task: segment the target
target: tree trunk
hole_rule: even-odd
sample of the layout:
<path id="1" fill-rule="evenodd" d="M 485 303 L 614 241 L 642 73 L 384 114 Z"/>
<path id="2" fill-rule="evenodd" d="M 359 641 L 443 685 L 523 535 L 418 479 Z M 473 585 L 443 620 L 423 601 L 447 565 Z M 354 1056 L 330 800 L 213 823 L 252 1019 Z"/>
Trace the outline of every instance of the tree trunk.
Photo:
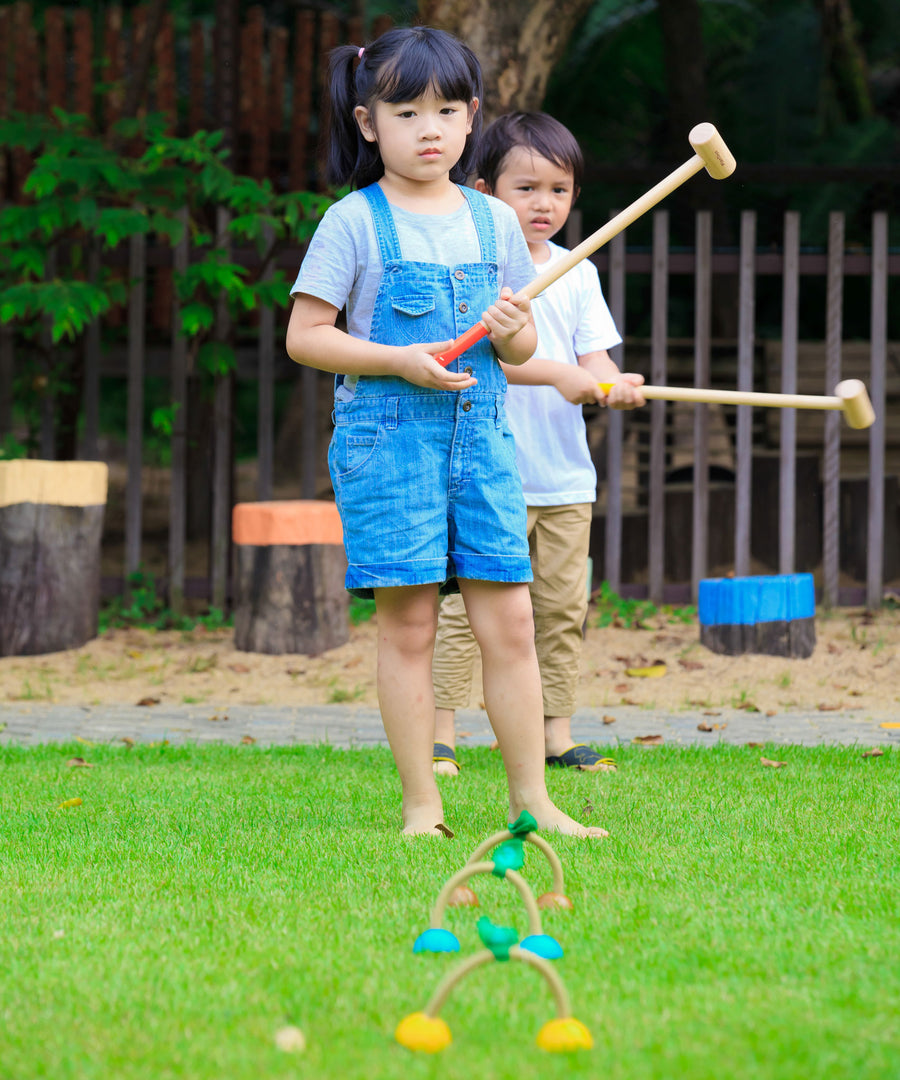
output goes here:
<path id="1" fill-rule="evenodd" d="M 826 116 L 826 130 L 844 121 L 854 123 L 871 117 L 874 113 L 868 79 L 866 58 L 858 40 L 850 0 L 815 0 L 820 13 L 825 87 L 822 97 L 830 116 Z"/>
<path id="2" fill-rule="evenodd" d="M 575 27 L 591 6 L 592 0 L 534 0 L 525 6 L 517 1 L 502 3 L 496 0 L 420 0 L 419 9 L 423 23 L 453 33 L 472 48 L 482 65 L 486 100 L 482 104 L 486 124 L 502 113 L 518 110 L 531 111 L 541 109 L 550 73 L 564 53 Z"/>

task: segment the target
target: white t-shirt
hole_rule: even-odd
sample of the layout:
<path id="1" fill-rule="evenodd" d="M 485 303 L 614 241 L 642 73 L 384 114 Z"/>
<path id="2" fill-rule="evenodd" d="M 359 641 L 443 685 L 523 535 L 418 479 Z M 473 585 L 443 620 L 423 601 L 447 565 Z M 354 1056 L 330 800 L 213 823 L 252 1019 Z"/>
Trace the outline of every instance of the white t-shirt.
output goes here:
<path id="1" fill-rule="evenodd" d="M 596 474 L 588 447 L 582 406 L 570 404 L 553 386 L 509 385 L 506 403 L 509 422 L 515 438 L 517 463 L 522 479 L 526 504 L 530 506 L 551 506 L 594 502 L 596 498 Z M 565 274 L 533 301 L 533 312 L 538 334 L 537 357 L 577 366 L 579 355 L 610 348 L 620 343 L 621 339 L 603 296 L 596 267 L 586 258 Z M 544 272 L 566 254 L 566 249 L 549 242 L 550 261 L 535 265 L 536 272 Z"/>

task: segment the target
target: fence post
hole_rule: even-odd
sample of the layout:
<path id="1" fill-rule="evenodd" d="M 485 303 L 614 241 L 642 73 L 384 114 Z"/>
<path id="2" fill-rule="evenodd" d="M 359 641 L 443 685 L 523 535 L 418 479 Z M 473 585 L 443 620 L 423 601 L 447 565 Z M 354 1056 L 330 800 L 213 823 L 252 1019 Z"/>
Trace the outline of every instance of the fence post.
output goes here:
<path id="1" fill-rule="evenodd" d="M 796 211 L 787 211 L 784 218 L 783 257 L 783 289 L 781 372 L 781 393 L 795 394 L 797 387 L 800 216 Z M 779 541 L 779 574 L 790 574 L 794 572 L 796 559 L 795 544 L 796 520 L 796 409 L 783 409 L 780 416 Z"/>
<path id="2" fill-rule="evenodd" d="M 605 527 L 604 576 L 613 591 L 618 593 L 621 588 L 622 483 L 624 424 L 624 412 L 607 409 L 607 490 Z M 625 231 L 612 238 L 609 245 L 609 308 L 620 335 L 625 338 Z M 626 370 L 624 341 L 609 352 L 621 371 Z"/>
<path id="3" fill-rule="evenodd" d="M 709 467 L 709 417 L 707 405 L 696 405 L 694 416 L 694 443 L 691 576 L 691 596 L 694 603 L 698 602 L 700 580 L 708 573 Z M 710 386 L 712 218 L 711 211 L 697 212 L 695 231 L 695 328 L 694 354 L 695 386 L 703 388 Z"/>
<path id="4" fill-rule="evenodd" d="M 259 314 L 258 420 L 257 443 L 257 497 L 260 502 L 272 499 L 274 446 L 274 352 L 275 312 L 271 305 L 263 304 Z M 270 248 L 274 238 L 273 230 L 269 228 L 265 232 L 266 249 Z M 271 261 L 264 274 L 264 280 L 271 279 L 273 272 Z"/>
<path id="5" fill-rule="evenodd" d="M 665 442 L 666 401 L 656 400 L 650 402 L 651 415 L 648 537 L 648 598 L 655 604 L 663 603 L 664 585 L 665 494 L 666 449 Z M 669 219 L 667 211 L 656 211 L 653 216 L 653 255 L 651 333 L 651 383 L 661 385 L 666 384 L 668 332 Z"/>
<path id="6" fill-rule="evenodd" d="M 827 608 L 839 604 L 839 502 L 840 434 L 841 415 L 835 411 L 828 411 L 824 420 L 823 496 L 823 603 Z M 839 212 L 831 212 L 829 218 L 826 318 L 826 335 L 825 394 L 832 394 L 840 379 L 841 357 L 844 242 L 844 215 Z"/>
<path id="7" fill-rule="evenodd" d="M 752 391 L 754 387 L 755 262 L 756 216 L 755 211 L 743 211 L 741 215 L 739 285 L 738 390 Z M 735 576 L 747 576 L 750 571 L 750 540 L 752 461 L 752 406 L 737 406 L 737 443 L 735 497 Z"/>
<path id="8" fill-rule="evenodd" d="M 187 356 L 187 340 L 182 332 L 180 305 L 176 287 L 172 294 L 172 337 L 170 371 L 170 395 L 174 412 L 172 424 L 169 511 L 169 604 L 173 612 L 180 614 L 184 609 L 185 573 L 187 433 L 188 429 Z M 173 270 L 175 275 L 186 273 L 189 265 L 189 235 L 188 230 L 189 210 L 185 207 L 178 214 L 185 230 L 173 250 Z"/>
<path id="9" fill-rule="evenodd" d="M 228 559 L 230 549 L 231 513 L 231 481 L 233 450 L 233 430 L 232 401 L 233 373 L 215 375 L 213 418 L 213 464 L 210 578 L 211 605 L 225 611 L 227 595 Z M 230 319 L 224 293 L 217 302 L 215 320 L 215 341 L 227 342 L 230 332 Z M 227 233 L 229 218 L 229 211 L 220 205 L 216 212 L 216 246 L 231 251 Z"/>
<path id="10" fill-rule="evenodd" d="M 873 611 L 880 607 L 883 597 L 884 508 L 886 363 L 887 343 L 887 303 L 888 215 L 883 211 L 874 213 L 872 227 L 871 315 L 870 341 L 871 349 L 870 395 L 876 418 L 869 435 L 868 543 L 866 603 L 867 610 Z"/>
<path id="11" fill-rule="evenodd" d="M 96 460 L 98 453 L 101 345 L 101 320 L 98 316 L 90 322 L 85 331 L 83 344 L 84 356 L 84 375 L 83 398 L 84 420 L 81 454 L 85 460 Z M 88 280 L 96 285 L 99 278 L 101 261 L 98 240 L 92 240 L 89 245 L 87 257 Z"/>
<path id="12" fill-rule="evenodd" d="M 125 572 L 127 577 L 138 570 L 141 560 L 142 522 L 142 450 L 144 390 L 146 302 L 146 239 L 144 233 L 136 233 L 129 240 L 128 282 L 129 288 L 127 366 L 128 393 L 127 402 L 127 460 L 125 546 Z"/>

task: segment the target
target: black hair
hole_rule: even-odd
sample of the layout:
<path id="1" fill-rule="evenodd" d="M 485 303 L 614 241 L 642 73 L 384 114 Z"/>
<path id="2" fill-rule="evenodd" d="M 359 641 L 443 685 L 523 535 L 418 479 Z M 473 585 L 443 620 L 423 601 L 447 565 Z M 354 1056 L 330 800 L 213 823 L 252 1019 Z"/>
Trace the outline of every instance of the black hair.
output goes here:
<path id="1" fill-rule="evenodd" d="M 508 154 L 515 148 L 520 147 L 530 150 L 572 174 L 575 196 L 580 189 L 584 171 L 584 161 L 581 149 L 573 134 L 560 122 L 544 112 L 516 112 L 503 115 L 493 122 L 484 133 L 479 145 L 475 169 L 476 175 L 484 181 L 489 190 L 494 190 Z"/>
<path id="2" fill-rule="evenodd" d="M 354 116 L 357 105 L 371 109 L 376 102 L 410 102 L 433 90 L 447 100 L 471 102 L 473 98 L 482 99 L 482 75 L 477 58 L 467 46 L 445 31 L 426 27 L 390 29 L 365 48 L 360 59 L 359 48 L 347 45 L 331 50 L 329 64 L 329 125 L 328 180 L 335 185 L 349 184 L 361 188 L 378 180 L 385 173 L 377 145 L 364 139 Z M 450 171 L 450 179 L 461 184 L 471 172 L 481 129 L 481 111 L 477 110 L 461 158 Z"/>

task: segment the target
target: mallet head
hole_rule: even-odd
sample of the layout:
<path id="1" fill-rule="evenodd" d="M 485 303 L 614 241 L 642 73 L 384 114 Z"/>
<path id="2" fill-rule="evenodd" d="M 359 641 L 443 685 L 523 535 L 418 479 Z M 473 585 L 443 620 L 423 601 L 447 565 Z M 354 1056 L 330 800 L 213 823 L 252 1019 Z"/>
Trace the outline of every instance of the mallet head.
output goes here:
<path id="1" fill-rule="evenodd" d="M 705 167 L 710 176 L 716 179 L 722 179 L 731 175 L 736 167 L 736 161 L 713 124 L 705 122 L 695 126 L 689 133 L 689 141 L 697 154 L 703 161 Z"/>
<path id="2" fill-rule="evenodd" d="M 863 429 L 871 426 L 874 422 L 876 417 L 864 383 L 855 379 L 841 381 L 836 387 L 834 393 L 843 402 L 843 412 L 849 426 L 855 429 Z"/>

